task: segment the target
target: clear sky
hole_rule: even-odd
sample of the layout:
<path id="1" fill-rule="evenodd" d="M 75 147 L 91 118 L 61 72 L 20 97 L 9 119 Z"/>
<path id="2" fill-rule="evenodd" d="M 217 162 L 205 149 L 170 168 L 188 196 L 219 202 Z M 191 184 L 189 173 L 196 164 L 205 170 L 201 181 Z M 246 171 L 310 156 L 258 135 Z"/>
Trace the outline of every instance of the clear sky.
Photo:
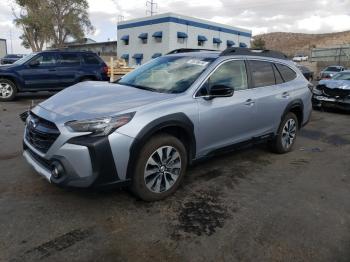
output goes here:
<path id="1" fill-rule="evenodd" d="M 350 30 L 350 0 L 239 0 L 158 0 L 158 13 L 172 12 L 241 27 L 253 30 L 253 35 L 261 33 L 281 31 L 288 32 L 320 33 Z M 116 40 L 116 25 L 119 14 L 123 16 L 125 20 L 133 18 L 141 17 L 146 15 L 146 0 L 88 0 L 90 6 L 89 11 L 91 21 L 95 28 L 95 32 L 88 36 L 93 39 L 99 41 Z M 19 38 L 20 30 L 14 26 L 12 22 L 13 18 L 11 6 L 13 6 L 12 0 L 0 0 L 0 38 L 6 38 L 8 41 L 8 51 L 11 52 L 10 32 L 12 32 L 12 45 L 14 53 L 29 53 L 30 51 L 21 47 Z"/>

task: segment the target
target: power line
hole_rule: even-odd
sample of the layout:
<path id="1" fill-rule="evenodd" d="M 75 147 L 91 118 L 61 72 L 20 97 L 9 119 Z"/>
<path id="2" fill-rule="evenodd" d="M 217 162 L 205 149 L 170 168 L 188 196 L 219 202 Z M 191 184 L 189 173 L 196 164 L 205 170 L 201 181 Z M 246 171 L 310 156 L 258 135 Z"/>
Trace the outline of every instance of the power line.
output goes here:
<path id="1" fill-rule="evenodd" d="M 158 12 L 154 11 L 158 8 L 158 4 L 153 1 L 155 0 L 149 0 L 151 1 L 147 1 L 146 4 L 147 9 L 146 11 L 146 15 L 148 15 L 152 16 Z"/>

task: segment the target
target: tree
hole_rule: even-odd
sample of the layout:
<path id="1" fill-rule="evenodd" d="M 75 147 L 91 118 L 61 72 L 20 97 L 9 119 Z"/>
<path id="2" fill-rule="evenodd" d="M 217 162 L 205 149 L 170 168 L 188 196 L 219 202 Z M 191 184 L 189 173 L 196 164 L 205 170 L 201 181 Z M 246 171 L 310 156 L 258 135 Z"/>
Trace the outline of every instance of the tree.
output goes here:
<path id="1" fill-rule="evenodd" d="M 13 13 L 15 17 L 14 21 L 15 25 L 21 28 L 23 32 L 20 38 L 22 41 L 22 45 L 26 48 L 31 48 L 34 52 L 42 50 L 45 42 L 48 42 L 50 39 L 50 25 L 46 21 L 50 19 L 49 16 L 49 12 L 48 5 L 46 0 L 38 0 L 34 1 L 30 0 L 15 0 L 16 4 L 20 7 L 19 15 L 18 13 L 17 15 L 13 8 Z"/>
<path id="2" fill-rule="evenodd" d="M 23 33 L 21 37 L 23 47 L 30 48 L 34 51 L 40 51 L 43 49 L 44 43 L 52 44 L 53 47 L 60 48 L 64 47 L 66 41 L 70 38 L 77 40 L 79 40 L 83 38 L 85 34 L 93 30 L 87 11 L 89 6 L 87 0 L 14 0 L 21 10 L 18 15 L 14 10 L 13 12 L 15 17 L 14 21 L 16 25 L 22 29 Z"/>
<path id="3" fill-rule="evenodd" d="M 252 48 L 255 49 L 266 49 L 265 42 L 261 37 L 257 37 L 259 38 L 254 38 L 254 40 L 252 42 Z"/>
<path id="4" fill-rule="evenodd" d="M 89 19 L 87 11 L 89 7 L 87 0 L 48 0 L 52 15 L 51 21 L 52 25 L 51 30 L 51 35 L 53 43 L 53 47 L 59 48 L 64 47 L 65 43 L 68 38 L 72 38 L 76 40 L 80 40 L 84 37 L 85 33 L 93 31 L 93 28 Z"/>

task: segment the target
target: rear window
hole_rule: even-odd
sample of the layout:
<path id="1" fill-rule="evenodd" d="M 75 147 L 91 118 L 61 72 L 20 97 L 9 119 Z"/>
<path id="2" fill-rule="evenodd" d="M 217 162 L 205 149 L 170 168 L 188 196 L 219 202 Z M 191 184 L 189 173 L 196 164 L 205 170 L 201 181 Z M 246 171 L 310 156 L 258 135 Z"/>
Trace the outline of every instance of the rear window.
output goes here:
<path id="1" fill-rule="evenodd" d="M 101 63 L 97 56 L 93 54 L 83 54 L 83 60 L 85 64 L 93 65 L 97 65 Z"/>
<path id="2" fill-rule="evenodd" d="M 251 60 L 249 61 L 248 61 L 252 74 L 253 80 L 256 88 L 257 87 L 261 87 L 266 86 L 275 85 L 275 77 L 272 63 L 263 61 L 257 61 Z"/>
<path id="3" fill-rule="evenodd" d="M 78 55 L 74 54 L 61 54 L 60 57 L 60 62 L 62 65 L 69 66 L 73 66 L 80 65 L 80 57 Z"/>
<path id="4" fill-rule="evenodd" d="M 297 76 L 295 72 L 287 66 L 280 64 L 276 64 L 276 66 L 278 70 L 281 74 L 282 77 L 285 82 L 288 82 L 294 80 Z"/>
<path id="5" fill-rule="evenodd" d="M 341 70 L 341 68 L 337 67 L 328 67 L 324 70 L 326 71 L 333 72 L 340 72 Z"/>

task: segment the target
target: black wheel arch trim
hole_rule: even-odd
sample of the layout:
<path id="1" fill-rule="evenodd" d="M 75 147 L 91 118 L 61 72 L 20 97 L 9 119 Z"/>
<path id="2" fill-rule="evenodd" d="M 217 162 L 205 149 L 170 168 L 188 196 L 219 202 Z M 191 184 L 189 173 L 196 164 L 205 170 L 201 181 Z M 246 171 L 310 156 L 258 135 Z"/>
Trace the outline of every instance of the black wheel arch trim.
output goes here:
<path id="1" fill-rule="evenodd" d="M 169 128 L 173 127 L 176 128 L 180 128 L 184 130 L 190 141 L 189 145 L 185 145 L 185 147 L 189 146 L 190 153 L 189 156 L 189 164 L 195 158 L 196 152 L 196 141 L 194 131 L 194 126 L 192 121 L 183 113 L 176 113 L 167 115 L 154 120 L 148 124 L 139 132 L 131 146 L 130 151 L 130 156 L 128 165 L 127 170 L 126 178 L 131 180 L 139 151 L 141 148 L 149 138 L 161 130 L 165 128 Z"/>
<path id="2" fill-rule="evenodd" d="M 121 181 L 118 175 L 113 155 L 109 141 L 108 136 L 102 137 L 96 137 L 82 136 L 80 137 L 76 137 L 69 139 L 68 143 L 85 146 L 88 148 L 90 155 L 93 173 L 94 181 L 92 186 L 100 186 L 117 183 Z"/>
<path id="3" fill-rule="evenodd" d="M 301 112 L 301 116 L 299 128 L 301 128 L 302 125 L 304 121 L 304 104 L 302 100 L 300 99 L 296 99 L 290 102 L 289 102 L 284 111 L 281 117 L 281 122 L 282 122 L 285 115 L 292 111 L 292 109 L 296 108 L 300 108 Z"/>

